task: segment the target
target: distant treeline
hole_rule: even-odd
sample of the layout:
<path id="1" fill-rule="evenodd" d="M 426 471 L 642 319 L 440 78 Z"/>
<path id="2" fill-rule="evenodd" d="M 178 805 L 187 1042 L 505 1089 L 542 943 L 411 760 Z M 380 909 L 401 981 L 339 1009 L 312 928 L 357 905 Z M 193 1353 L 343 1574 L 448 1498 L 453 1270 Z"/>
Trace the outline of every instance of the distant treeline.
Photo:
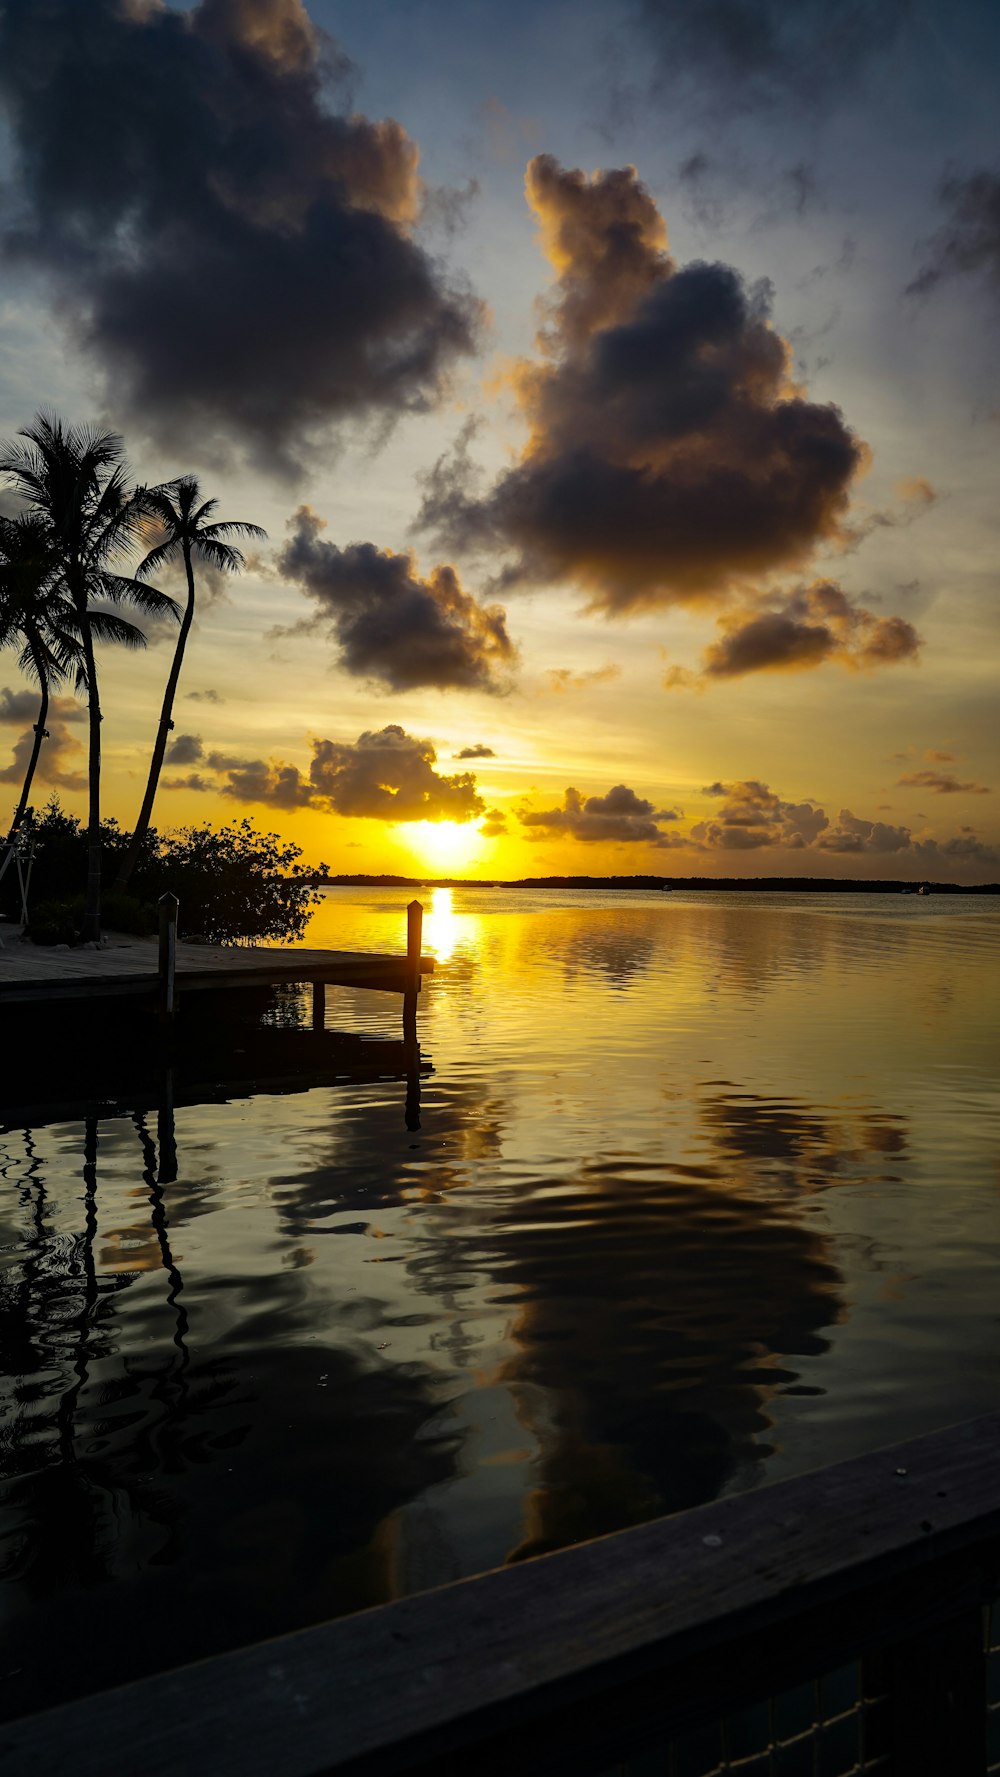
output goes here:
<path id="1" fill-rule="evenodd" d="M 667 877 L 649 875 L 607 876 L 551 876 L 505 880 L 501 879 L 419 878 L 387 874 L 326 875 L 311 877 L 316 886 L 363 886 L 417 888 L 457 887 L 462 888 L 502 887 L 506 888 L 650 890 L 674 889 L 716 891 L 742 890 L 761 892 L 847 892 L 888 893 L 916 892 L 922 886 L 929 892 L 948 894 L 1000 894 L 1000 883 L 968 886 L 943 882 L 800 877 L 730 878 L 693 876 Z"/>

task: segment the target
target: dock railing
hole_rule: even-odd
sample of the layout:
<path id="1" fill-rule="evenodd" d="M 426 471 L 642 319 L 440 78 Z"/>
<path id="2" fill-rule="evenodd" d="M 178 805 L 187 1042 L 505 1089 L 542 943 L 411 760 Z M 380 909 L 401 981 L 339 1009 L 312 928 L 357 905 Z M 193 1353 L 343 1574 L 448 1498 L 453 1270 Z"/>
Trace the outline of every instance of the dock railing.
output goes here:
<path id="1" fill-rule="evenodd" d="M 7 1777 L 121 1777 L 141 1770 L 145 1777 L 393 1777 L 706 1777 L 735 1772 L 747 1777 L 836 1777 L 875 1771 L 901 1777 L 974 1777 L 1000 1770 L 1000 1415 L 965 1424 L 809 1474 L 110 1691 L 0 1728 L 0 1766 Z"/>

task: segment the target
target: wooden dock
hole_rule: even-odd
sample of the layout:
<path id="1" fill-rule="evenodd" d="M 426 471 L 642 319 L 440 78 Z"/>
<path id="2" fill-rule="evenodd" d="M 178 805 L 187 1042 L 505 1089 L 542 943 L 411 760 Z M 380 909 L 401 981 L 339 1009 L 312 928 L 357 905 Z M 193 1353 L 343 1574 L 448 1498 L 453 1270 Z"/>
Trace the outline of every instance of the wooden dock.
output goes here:
<path id="1" fill-rule="evenodd" d="M 307 981 L 321 990 L 327 984 L 409 995 L 419 992 L 420 978 L 434 970 L 433 958 L 420 955 L 421 907 L 415 901 L 409 907 L 407 952 L 398 955 L 280 946 L 226 946 L 187 942 L 176 938 L 176 902 L 166 914 L 159 939 L 117 936 L 99 949 L 41 947 L 20 941 L 18 928 L 4 928 L 0 960 L 0 1006 L 133 995 L 168 1002 L 171 1011 L 178 995 Z"/>

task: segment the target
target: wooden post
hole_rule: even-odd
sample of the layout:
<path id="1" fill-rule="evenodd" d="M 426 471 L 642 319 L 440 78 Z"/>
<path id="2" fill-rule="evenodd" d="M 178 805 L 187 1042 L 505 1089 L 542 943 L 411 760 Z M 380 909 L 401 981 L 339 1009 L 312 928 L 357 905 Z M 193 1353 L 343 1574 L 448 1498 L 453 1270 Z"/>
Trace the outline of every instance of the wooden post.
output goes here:
<path id="1" fill-rule="evenodd" d="M 312 984 L 312 1028 L 315 1033 L 322 1033 L 325 1029 L 325 983 L 321 980 L 314 980 Z"/>
<path id="2" fill-rule="evenodd" d="M 422 904 L 415 899 L 407 906 L 407 960 L 403 1012 L 403 1029 L 404 1041 L 416 1042 L 416 1020 L 417 998 L 420 988 L 420 973 L 419 969 L 422 935 Z"/>
<path id="3" fill-rule="evenodd" d="M 176 1004 L 176 942 L 178 899 L 170 892 L 159 898 L 159 1009 L 162 1020 L 167 1027 L 172 1027 Z"/>

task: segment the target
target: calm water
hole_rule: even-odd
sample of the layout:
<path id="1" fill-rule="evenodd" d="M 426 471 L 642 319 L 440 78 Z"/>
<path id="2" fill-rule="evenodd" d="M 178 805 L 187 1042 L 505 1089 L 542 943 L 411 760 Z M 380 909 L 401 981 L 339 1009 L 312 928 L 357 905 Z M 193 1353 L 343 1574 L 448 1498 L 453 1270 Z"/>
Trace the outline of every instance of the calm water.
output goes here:
<path id="1" fill-rule="evenodd" d="M 420 1130 L 406 1128 L 400 1079 L 184 1105 L 175 1113 L 176 1179 L 166 1119 L 125 1102 L 97 1118 L 0 1126 L 0 1462 L 2 1466 L 0 1708 L 8 1714 L 679 1509 L 1000 1406 L 1000 902 L 976 898 L 534 893 L 426 890 L 425 946 L 441 964 L 421 998 L 420 1041 L 434 1071 L 423 1082 Z M 403 946 L 405 891 L 329 891 L 308 942 L 385 950 Z M 328 1025 L 396 1037 L 398 1000 L 331 989 Z"/>

